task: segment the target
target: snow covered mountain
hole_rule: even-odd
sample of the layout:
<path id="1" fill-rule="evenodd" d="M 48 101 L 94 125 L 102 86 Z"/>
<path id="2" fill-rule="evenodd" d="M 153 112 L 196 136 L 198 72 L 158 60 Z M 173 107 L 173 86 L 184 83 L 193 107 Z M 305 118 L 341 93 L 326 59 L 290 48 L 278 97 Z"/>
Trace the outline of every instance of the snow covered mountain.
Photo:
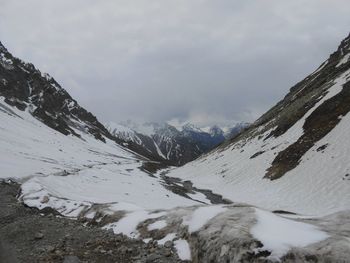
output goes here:
<path id="1" fill-rule="evenodd" d="M 248 203 L 269 209 L 284 210 L 300 213 L 318 215 L 327 214 L 350 208 L 350 117 L 349 113 L 350 107 L 350 36 L 342 41 L 338 49 L 315 71 L 303 80 L 291 88 L 289 93 L 271 109 L 262 116 L 245 131 L 213 151 L 182 167 L 171 171 L 168 175 L 191 181 L 196 185 L 205 188 L 210 188 L 227 198 L 234 201 Z"/>
<path id="2" fill-rule="evenodd" d="M 242 132 L 250 126 L 251 124 L 247 122 L 241 122 L 236 124 L 232 127 L 229 127 L 225 128 L 224 135 L 226 139 L 231 139 L 233 138 Z"/>
<path id="3" fill-rule="evenodd" d="M 166 123 L 148 123 L 138 124 L 131 121 L 127 121 L 119 124 L 112 122 L 105 124 L 105 127 L 116 137 L 122 140 L 131 142 L 139 145 L 147 151 L 151 155 L 156 156 L 164 162 L 171 165 L 180 166 L 197 158 L 201 155 L 211 150 L 223 142 L 223 141 L 236 135 L 249 125 L 245 123 L 237 123 L 233 128 L 228 128 L 226 133 L 218 126 L 209 127 L 208 131 L 204 131 L 191 124 L 184 125 L 180 130 Z"/>
<path id="4" fill-rule="evenodd" d="M 23 61 L 13 56 L 0 42 L 0 96 L 4 97 L 4 102 L 9 105 L 13 106 L 22 111 L 26 111 L 49 127 L 65 135 L 71 135 L 81 138 L 82 133 L 91 135 L 104 142 L 109 139 L 119 144 L 152 160 L 161 160 L 156 156 L 154 156 L 145 150 L 136 143 L 130 142 L 127 143 L 123 138 L 118 138 L 110 134 L 108 130 L 100 123 L 94 115 L 83 108 L 47 73 L 42 73 L 31 64 Z"/>
<path id="5" fill-rule="evenodd" d="M 87 227 L 94 225 L 128 237 L 142 240 L 142 246 L 161 246 L 166 253 L 149 258 L 147 262 L 167 262 L 167 255 L 176 255 L 181 262 L 347 262 L 349 254 L 350 226 L 350 150 L 349 139 L 350 117 L 348 113 L 350 109 L 350 35 L 321 67 L 291 89 L 285 98 L 240 134 L 205 155 L 182 167 L 152 173 L 144 169 L 146 165 L 158 163 L 130 150 L 131 146 L 141 148 L 138 140 L 134 136 L 140 134 L 136 130 L 123 127 L 114 127 L 124 136 L 117 139 L 92 115 L 78 105 L 52 78 L 14 57 L 2 45 L 0 51 L 0 133 L 0 192 L 4 185 L 15 181 L 21 185 L 19 200 L 27 206 L 39 209 L 43 217 L 58 213 L 64 217 L 76 219 Z M 181 132 L 166 125 L 150 125 L 149 129 L 142 131 L 146 135 L 155 135 L 152 140 L 162 142 L 158 149 L 172 144 L 165 139 L 178 133 L 185 133 L 192 139 L 203 135 L 188 124 Z M 11 216 L 6 215 L 0 219 L 0 225 L 2 229 L 11 223 Z M 220 129 L 214 128 L 208 134 L 222 136 Z M 45 242 L 45 237 L 40 241 L 31 239 L 26 242 Z M 114 245 L 123 246 L 123 238 Z M 60 253 L 69 255 L 69 251 L 63 251 L 59 247 Z M 109 254 L 101 246 L 99 252 Z M 46 235 L 55 235 L 54 231 Z"/>

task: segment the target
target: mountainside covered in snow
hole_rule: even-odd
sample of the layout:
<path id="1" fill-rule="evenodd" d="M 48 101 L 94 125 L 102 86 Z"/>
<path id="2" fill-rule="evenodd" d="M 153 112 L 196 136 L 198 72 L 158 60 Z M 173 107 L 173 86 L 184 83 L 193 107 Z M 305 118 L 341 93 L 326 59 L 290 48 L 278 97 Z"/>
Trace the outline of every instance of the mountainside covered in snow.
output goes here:
<path id="1" fill-rule="evenodd" d="M 169 257 L 185 262 L 347 262 L 349 257 L 350 223 L 350 159 L 349 130 L 350 126 L 349 105 L 350 54 L 348 37 L 335 53 L 315 72 L 291 89 L 287 96 L 246 130 L 207 154 L 180 168 L 167 169 L 152 173 L 144 167 L 155 162 L 129 150 L 131 146 L 142 148 L 133 128 L 119 127 L 120 137 L 116 138 L 90 113 L 83 109 L 49 76 L 41 73 L 31 65 L 14 58 L 1 45 L 0 76 L 0 195 L 7 197 L 13 180 L 21 186 L 17 199 L 27 206 L 35 209 L 52 224 L 51 232 L 33 234 L 21 241 L 35 247 L 41 256 L 53 258 L 59 263 L 72 252 L 64 249 L 67 243 L 77 243 L 72 236 L 64 237 L 59 247 L 47 248 L 46 236 L 54 237 L 68 224 L 60 223 L 57 229 L 51 219 L 57 215 L 75 220 L 88 230 L 93 226 L 108 230 L 110 234 L 124 234 L 114 239 L 114 246 L 120 251 L 131 254 L 136 261 L 141 259 L 126 247 L 130 238 L 139 239 L 140 246 L 162 254 L 142 255 L 146 262 L 169 262 Z M 4 239 L 9 247 L 19 242 L 12 237 L 31 230 L 30 222 L 20 229 L 13 225 L 16 220 L 7 211 L 19 209 L 10 202 L 0 202 L 0 243 L 0 253 Z M 201 133 L 189 126 L 177 132 L 170 127 L 160 125 L 158 135 L 151 138 L 154 127 L 143 132 L 155 142 L 160 141 L 167 145 L 168 141 L 160 136 L 171 137 L 175 133 L 182 132 L 195 139 Z M 80 244 L 85 250 L 81 257 L 88 258 L 92 254 L 101 254 L 101 262 L 107 257 L 114 263 L 113 250 L 107 251 L 102 241 L 91 252 L 91 239 Z M 222 132 L 214 127 L 210 133 L 221 136 Z"/>
<path id="2" fill-rule="evenodd" d="M 5 104 L 13 106 L 22 111 L 26 111 L 46 125 L 55 130 L 65 135 L 72 135 L 81 138 L 81 133 L 93 135 L 96 139 L 104 142 L 109 139 L 146 157 L 155 160 L 161 160 L 150 154 L 137 144 L 130 142 L 126 143 L 122 138 L 118 138 L 110 134 L 108 130 L 100 123 L 94 115 L 83 108 L 47 73 L 42 73 L 31 64 L 23 61 L 13 56 L 0 42 L 0 94 Z"/>
<path id="3" fill-rule="evenodd" d="M 181 168 L 171 171 L 169 175 L 191 181 L 201 187 L 210 187 L 230 200 L 244 202 L 272 209 L 278 209 L 307 214 L 326 214 L 350 208 L 350 117 L 348 113 L 350 109 L 350 37 L 346 37 L 341 43 L 338 49 L 315 71 L 303 80 L 291 88 L 286 97 L 262 116 L 245 131 L 212 152 Z"/>
<path id="4" fill-rule="evenodd" d="M 230 128 L 229 127 L 225 133 L 220 127 L 216 126 L 208 128 L 208 131 L 204 131 L 190 124 L 186 124 L 180 129 L 166 123 L 161 124 L 157 123 L 147 123 L 139 124 L 130 121 L 119 124 L 112 122 L 105 124 L 110 133 L 122 140 L 131 142 L 139 145 L 143 148 L 150 154 L 164 160 L 168 164 L 179 166 L 191 161 L 197 158 L 201 155 L 211 150 L 223 142 L 227 139 L 237 135 L 244 129 L 248 127 L 248 123 L 239 123 Z"/>

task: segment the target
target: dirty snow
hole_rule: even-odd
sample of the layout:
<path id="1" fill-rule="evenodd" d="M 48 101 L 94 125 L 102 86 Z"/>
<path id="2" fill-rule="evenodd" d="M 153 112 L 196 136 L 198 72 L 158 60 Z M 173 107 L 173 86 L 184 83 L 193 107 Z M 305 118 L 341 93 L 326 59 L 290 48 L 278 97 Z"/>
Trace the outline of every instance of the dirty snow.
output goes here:
<path id="1" fill-rule="evenodd" d="M 148 224 L 148 229 L 149 231 L 161 229 L 166 227 L 167 225 L 166 221 L 164 220 L 159 220 L 161 221 L 157 221 L 149 225 Z"/>
<path id="2" fill-rule="evenodd" d="M 184 218 L 183 223 L 184 225 L 188 225 L 188 229 L 190 233 L 198 231 L 200 229 L 208 223 L 208 222 L 219 214 L 227 210 L 225 207 L 221 206 L 204 206 L 196 209 L 193 213 L 188 215 Z"/>
<path id="3" fill-rule="evenodd" d="M 168 241 L 173 241 L 176 237 L 177 236 L 176 233 L 170 233 L 168 234 L 167 234 L 164 238 L 157 241 L 158 244 L 163 245 Z"/>
<path id="4" fill-rule="evenodd" d="M 304 247 L 321 241 L 327 238 L 329 235 L 312 225 L 287 219 L 266 211 L 260 209 L 256 209 L 257 223 L 251 228 L 250 232 L 254 237 L 263 243 L 263 247 L 258 250 L 267 250 L 272 252 L 269 258 L 278 259 L 288 252 L 289 249 L 293 247 Z"/>
<path id="5" fill-rule="evenodd" d="M 147 219 L 157 218 L 162 216 L 166 214 L 164 212 L 154 213 L 150 213 L 146 211 L 142 210 L 139 211 L 131 212 L 117 222 L 108 224 L 103 227 L 105 229 L 113 229 L 114 233 L 119 234 L 117 233 L 122 233 L 132 238 L 137 238 L 139 237 L 139 233 L 137 230 L 138 223 L 139 224 Z"/>

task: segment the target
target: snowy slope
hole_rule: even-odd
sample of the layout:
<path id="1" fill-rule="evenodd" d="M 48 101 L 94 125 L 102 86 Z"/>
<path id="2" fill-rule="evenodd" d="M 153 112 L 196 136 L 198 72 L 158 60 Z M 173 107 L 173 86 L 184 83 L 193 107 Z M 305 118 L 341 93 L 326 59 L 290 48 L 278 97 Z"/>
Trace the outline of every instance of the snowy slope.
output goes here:
<path id="1" fill-rule="evenodd" d="M 106 143 L 96 140 L 93 136 L 80 133 L 83 139 L 73 136 L 66 136 L 49 128 L 34 118 L 27 112 L 23 112 L 5 104 L 2 97 L 0 103 L 0 121 L 1 125 L 0 152 L 1 160 L 0 165 L 1 173 L 0 178 L 11 179 L 22 182 L 23 197 L 28 205 L 37 205 L 41 208 L 48 206 L 54 207 L 64 215 L 76 215 L 84 208 L 94 203 L 100 203 L 127 204 L 123 209 L 146 209 L 169 208 L 181 205 L 193 205 L 199 203 L 174 194 L 161 185 L 157 178 L 152 177 L 140 170 L 142 164 L 144 160 L 110 140 L 106 139 Z"/>
<path id="2" fill-rule="evenodd" d="M 274 210 L 285 210 L 304 214 L 317 215 L 323 215 L 350 209 L 350 114 L 350 64 L 347 58 L 350 51 L 350 37 L 347 37 L 342 43 L 336 52 L 315 72 L 292 88 L 290 92 L 285 98 L 253 124 L 252 127 L 225 145 L 185 166 L 171 171 L 168 175 L 186 180 L 190 180 L 198 187 L 209 188 L 235 202 L 243 202 Z"/>

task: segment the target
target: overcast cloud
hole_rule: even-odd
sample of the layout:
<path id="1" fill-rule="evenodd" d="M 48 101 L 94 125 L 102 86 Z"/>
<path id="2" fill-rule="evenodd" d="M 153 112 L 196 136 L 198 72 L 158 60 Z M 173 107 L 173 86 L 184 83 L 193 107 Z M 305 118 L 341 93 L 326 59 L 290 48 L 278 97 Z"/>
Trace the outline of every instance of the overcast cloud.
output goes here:
<path id="1" fill-rule="evenodd" d="M 140 121 L 169 121 L 178 122 L 191 121 L 200 126 L 210 125 L 216 123 L 222 125 L 241 120 L 252 121 L 283 97 L 291 86 L 313 71 L 337 46 L 350 30 L 350 0 L 179 0 L 94 0 L 0 0 L 0 39 L 14 55 L 33 63 L 41 70 L 49 73 L 83 106 L 94 113 L 103 121 L 119 121 L 129 119 Z"/>

